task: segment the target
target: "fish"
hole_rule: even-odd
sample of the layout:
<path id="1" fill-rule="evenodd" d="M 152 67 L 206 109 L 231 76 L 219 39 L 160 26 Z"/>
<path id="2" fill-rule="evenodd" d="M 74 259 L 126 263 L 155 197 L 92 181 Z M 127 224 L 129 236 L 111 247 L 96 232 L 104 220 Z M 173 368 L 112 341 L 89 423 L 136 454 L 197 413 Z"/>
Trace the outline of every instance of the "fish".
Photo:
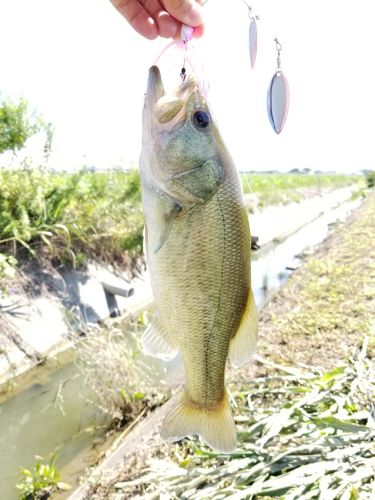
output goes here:
<path id="1" fill-rule="evenodd" d="M 172 359 L 179 351 L 182 355 L 185 374 L 185 385 L 176 406 L 164 420 L 160 434 L 166 441 L 176 441 L 196 434 L 213 449 L 224 453 L 232 451 L 237 447 L 237 436 L 228 393 L 225 384 L 225 374 L 227 359 L 235 368 L 250 360 L 255 352 L 258 325 L 257 312 L 251 287 L 250 263 L 251 241 L 249 223 L 238 172 L 222 138 L 206 97 L 192 74 L 172 92 L 165 91 L 159 67 L 153 65 L 149 71 L 143 111 L 142 146 L 140 161 L 143 212 L 145 221 L 144 246 L 156 311 L 141 339 L 144 352 L 163 359 Z"/>

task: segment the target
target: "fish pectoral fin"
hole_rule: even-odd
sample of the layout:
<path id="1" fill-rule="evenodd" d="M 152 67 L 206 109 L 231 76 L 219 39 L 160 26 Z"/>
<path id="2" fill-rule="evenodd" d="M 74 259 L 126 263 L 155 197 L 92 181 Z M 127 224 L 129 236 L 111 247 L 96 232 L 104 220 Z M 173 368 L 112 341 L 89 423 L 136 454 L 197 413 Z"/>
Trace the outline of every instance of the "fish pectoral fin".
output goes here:
<path id="1" fill-rule="evenodd" d="M 258 328 L 258 317 L 254 297 L 252 292 L 250 289 L 246 307 L 242 317 L 241 322 L 236 334 L 231 340 L 229 350 L 229 359 L 232 366 L 238 367 L 251 360 L 255 353 Z"/>
<path id="2" fill-rule="evenodd" d="M 166 418 L 161 429 L 161 434 L 162 438 L 168 441 L 176 441 L 188 436 L 196 434 L 213 449 L 220 452 L 229 453 L 236 449 L 237 443 L 236 429 L 230 406 L 228 395 L 226 389 L 223 398 L 215 407 L 201 407 L 195 404 L 191 404 L 184 393 L 180 401 L 177 405 Z"/>
<path id="3" fill-rule="evenodd" d="M 160 317 L 159 313 L 155 313 L 151 322 L 147 327 L 141 339 L 141 344 L 144 352 L 158 358 L 165 360 L 171 360 L 177 355 L 178 351 L 173 339 L 164 326 Z"/>
<path id="4" fill-rule="evenodd" d="M 164 215 L 164 223 L 162 224 L 160 236 L 159 241 L 157 247 L 153 250 L 155 255 L 162 247 L 167 240 L 172 230 L 173 224 L 178 214 L 182 208 L 179 204 L 175 203 L 174 204 L 170 212 Z"/>

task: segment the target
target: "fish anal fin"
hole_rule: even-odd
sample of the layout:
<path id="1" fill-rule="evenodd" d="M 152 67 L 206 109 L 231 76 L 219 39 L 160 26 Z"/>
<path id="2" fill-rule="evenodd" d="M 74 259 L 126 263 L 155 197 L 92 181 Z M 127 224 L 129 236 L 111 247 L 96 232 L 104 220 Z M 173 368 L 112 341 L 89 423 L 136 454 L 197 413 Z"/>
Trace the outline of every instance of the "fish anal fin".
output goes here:
<path id="1" fill-rule="evenodd" d="M 238 367 L 252 359 L 255 353 L 257 339 L 258 325 L 258 317 L 254 297 L 252 292 L 250 289 L 248 296 L 247 304 L 242 317 L 240 325 L 235 336 L 231 340 L 229 350 L 229 359 L 232 366 Z"/>
<path id="2" fill-rule="evenodd" d="M 143 350 L 146 353 L 164 360 L 171 360 L 176 356 L 178 351 L 173 339 L 164 326 L 160 317 L 159 313 L 155 313 L 152 319 L 141 338 L 141 342 Z"/>
<path id="3" fill-rule="evenodd" d="M 236 429 L 231 410 L 227 391 L 225 390 L 223 400 L 213 407 L 208 408 L 191 403 L 184 393 L 177 405 L 166 418 L 161 429 L 161 434 L 162 438 L 168 441 L 176 441 L 194 434 L 198 434 L 203 441 L 216 451 L 226 453 L 232 452 L 237 446 L 237 442 Z"/>

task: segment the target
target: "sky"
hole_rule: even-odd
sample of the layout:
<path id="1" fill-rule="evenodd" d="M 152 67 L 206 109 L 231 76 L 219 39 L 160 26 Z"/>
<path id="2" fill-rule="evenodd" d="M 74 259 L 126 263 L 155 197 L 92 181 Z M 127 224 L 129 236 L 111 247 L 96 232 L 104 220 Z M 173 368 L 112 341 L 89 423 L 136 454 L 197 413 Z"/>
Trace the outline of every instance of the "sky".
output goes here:
<path id="1" fill-rule="evenodd" d="M 374 142 L 375 88 L 374 52 L 375 40 L 373 27 L 375 7 L 373 0 L 360 0 L 356 3 L 343 0 L 267 0 L 250 2 L 254 13 L 258 15 L 258 53 L 255 67 L 251 70 L 248 49 L 248 12 L 243 0 L 208 0 L 205 6 L 206 32 L 202 40 L 195 42 L 190 55 L 194 63 L 203 65 L 205 77 L 209 83 L 209 100 L 222 134 L 239 170 L 287 170 L 301 168 L 348 172 L 375 168 Z M 73 169 L 86 165 L 100 168 L 137 166 L 141 148 L 141 117 L 148 70 L 168 43 L 165 39 L 149 41 L 137 34 L 107 0 L 0 0 L 0 94 L 16 99 L 22 95 L 55 129 L 53 149 L 48 165 L 60 169 Z M 281 54 L 282 69 L 290 84 L 290 104 L 288 117 L 281 135 L 276 135 L 268 121 L 266 99 L 268 87 L 276 68 L 275 35 L 283 46 Z M 180 51 L 169 49 L 160 60 L 162 74 L 177 75 L 180 71 Z M 26 153 L 37 163 L 42 154 L 41 136 L 29 141 Z"/>

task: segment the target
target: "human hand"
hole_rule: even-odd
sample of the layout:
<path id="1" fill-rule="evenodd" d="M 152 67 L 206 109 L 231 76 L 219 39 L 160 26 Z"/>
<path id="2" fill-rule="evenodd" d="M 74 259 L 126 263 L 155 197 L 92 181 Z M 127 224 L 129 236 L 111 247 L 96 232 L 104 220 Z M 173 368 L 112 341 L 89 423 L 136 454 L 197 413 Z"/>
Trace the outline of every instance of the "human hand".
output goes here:
<path id="1" fill-rule="evenodd" d="M 202 36 L 203 30 L 202 0 L 110 0 L 116 8 L 127 20 L 134 29 L 143 36 L 149 39 L 154 39 L 160 36 L 166 38 L 178 38 L 180 33 L 181 23 L 195 28 L 194 33 L 194 37 Z"/>

